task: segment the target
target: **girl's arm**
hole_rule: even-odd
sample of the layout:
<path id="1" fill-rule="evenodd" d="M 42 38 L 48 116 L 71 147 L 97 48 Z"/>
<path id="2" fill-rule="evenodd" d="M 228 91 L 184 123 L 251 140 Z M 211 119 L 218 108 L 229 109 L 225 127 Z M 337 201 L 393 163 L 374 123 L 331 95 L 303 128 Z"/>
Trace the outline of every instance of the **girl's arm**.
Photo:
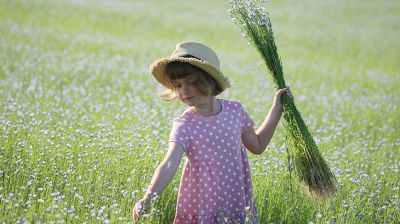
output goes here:
<path id="1" fill-rule="evenodd" d="M 140 215 L 139 213 L 142 209 L 146 210 L 150 207 L 152 196 L 160 194 L 174 177 L 179 166 L 184 152 L 183 147 L 178 143 L 170 142 L 168 151 L 165 157 L 155 171 L 150 184 L 143 198 L 140 203 L 136 203 L 135 207 L 133 208 L 132 215 L 133 220 L 137 220 Z M 142 208 L 138 208 L 138 206 L 142 206 Z"/>
<path id="2" fill-rule="evenodd" d="M 279 89 L 276 94 L 275 93 L 274 102 L 267 116 L 262 124 L 256 131 L 252 128 L 242 134 L 242 141 L 246 148 L 251 152 L 258 155 L 265 151 L 266 148 L 270 141 L 271 140 L 283 111 L 281 100 L 281 96 L 284 92 L 291 98 L 293 98 L 292 94 L 289 87 L 285 87 L 287 88 Z"/>

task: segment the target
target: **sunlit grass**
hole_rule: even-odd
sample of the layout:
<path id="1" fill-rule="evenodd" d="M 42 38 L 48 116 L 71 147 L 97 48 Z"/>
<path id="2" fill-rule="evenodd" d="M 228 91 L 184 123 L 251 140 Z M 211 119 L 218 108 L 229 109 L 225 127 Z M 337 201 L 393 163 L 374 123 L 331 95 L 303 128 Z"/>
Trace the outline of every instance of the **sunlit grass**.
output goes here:
<path id="1" fill-rule="evenodd" d="M 210 1 L 200 4 L 194 1 L 184 1 L 178 5 L 172 1 L 52 1 L 12 1 L 0 0 L 0 223 L 37 222 L 100 223 L 129 222 L 132 203 L 142 196 L 158 163 L 164 158 L 171 121 L 185 108 L 177 102 L 167 103 L 157 97 L 158 86 L 148 74 L 148 66 L 155 58 L 169 55 L 178 41 L 193 40 L 207 43 L 217 51 L 221 59 L 222 69 L 233 81 L 233 86 L 220 97 L 241 100 L 257 124 L 261 123 L 272 102 L 273 86 L 256 51 L 250 47 L 230 19 L 228 1 Z M 284 64 L 285 76 L 295 95 L 296 104 L 314 136 L 321 152 L 339 181 L 340 187 L 335 199 L 325 204 L 313 204 L 295 184 L 291 185 L 287 164 L 284 130 L 280 125 L 266 153 L 261 156 L 250 156 L 255 196 L 259 210 L 261 223 L 361 223 L 399 223 L 399 160 L 400 132 L 399 99 L 400 95 L 399 39 L 400 33 L 399 14 L 400 4 L 395 1 L 296 1 L 270 1 L 277 44 Z M 172 223 L 180 177 L 180 172 L 156 202 L 151 214 L 141 221 L 145 223 Z"/>

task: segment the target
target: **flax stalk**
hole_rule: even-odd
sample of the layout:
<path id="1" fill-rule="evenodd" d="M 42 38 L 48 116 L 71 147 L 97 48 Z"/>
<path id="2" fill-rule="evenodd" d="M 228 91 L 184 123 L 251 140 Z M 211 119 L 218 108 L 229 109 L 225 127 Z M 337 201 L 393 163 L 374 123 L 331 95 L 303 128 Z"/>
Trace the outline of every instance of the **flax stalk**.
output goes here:
<path id="1" fill-rule="evenodd" d="M 295 102 L 285 94 L 282 97 L 284 112 L 285 127 L 287 135 L 287 142 L 288 152 L 292 162 L 295 171 L 298 177 L 308 188 L 309 194 L 318 199 L 333 195 L 336 190 L 336 179 L 326 162 L 319 151 L 314 139 L 296 107 Z M 260 54 L 272 76 L 274 83 L 278 89 L 286 87 L 285 80 L 283 74 L 282 63 L 278 54 L 271 22 L 268 14 L 264 8 L 259 5 L 264 1 L 251 0 L 232 0 L 231 3 L 232 8 L 230 11 L 232 19 L 241 30 L 244 35 Z"/>

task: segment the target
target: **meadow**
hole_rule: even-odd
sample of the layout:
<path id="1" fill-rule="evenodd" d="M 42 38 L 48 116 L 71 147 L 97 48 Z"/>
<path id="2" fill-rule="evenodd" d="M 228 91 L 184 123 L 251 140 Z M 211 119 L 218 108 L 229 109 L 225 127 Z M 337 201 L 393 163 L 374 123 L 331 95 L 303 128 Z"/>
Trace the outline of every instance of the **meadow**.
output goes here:
<path id="1" fill-rule="evenodd" d="M 163 90 L 148 73 L 148 67 L 156 58 L 168 56 L 179 42 L 190 40 L 207 43 L 219 54 L 222 71 L 232 80 L 232 87 L 218 97 L 242 101 L 257 125 L 261 124 L 271 105 L 275 90 L 271 79 L 257 52 L 246 41 L 230 18 L 228 0 L 179 1 L 141 0 L 134 1 L 120 0 L 110 1 L 0 0 L 0 223 L 129 223 L 133 203 L 142 197 L 155 169 L 165 154 L 172 120 L 185 109 L 180 102 L 165 102 L 156 95 Z M 295 95 L 295 102 L 318 145 L 321 152 L 338 180 L 338 191 L 334 198 L 324 202 L 313 202 L 303 191 L 294 174 L 288 171 L 288 157 L 285 147 L 285 130 L 281 122 L 266 152 L 260 156 L 250 155 L 254 192 L 261 223 L 400 223 L 400 217 L 400 109 L 400 1 L 386 0 L 317 1 L 307 0 L 292 1 L 280 0 L 267 3 L 269 9 L 279 53 L 282 59 L 286 81 Z M 139 223 L 172 223 L 181 173 L 181 168 L 163 194 L 159 196 L 151 210 Z"/>

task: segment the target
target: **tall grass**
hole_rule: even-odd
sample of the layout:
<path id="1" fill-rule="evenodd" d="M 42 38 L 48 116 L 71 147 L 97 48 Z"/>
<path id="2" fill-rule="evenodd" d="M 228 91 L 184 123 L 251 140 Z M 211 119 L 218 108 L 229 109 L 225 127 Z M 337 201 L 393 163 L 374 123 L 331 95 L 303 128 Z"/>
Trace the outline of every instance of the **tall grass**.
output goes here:
<path id="1" fill-rule="evenodd" d="M 133 202 L 142 197 L 155 168 L 164 156 L 171 122 L 185 108 L 177 102 L 167 104 L 157 97 L 158 86 L 148 74 L 148 65 L 157 57 L 168 55 L 177 43 L 187 39 L 208 43 L 220 55 L 223 72 L 233 80 L 233 86 L 220 97 L 241 100 L 256 123 L 261 124 L 272 101 L 274 90 L 256 51 L 246 44 L 227 13 L 230 6 L 226 1 L 183 1 L 178 6 L 175 2 L 154 0 L 144 1 L 14 1 L 0 0 L 0 222 L 11 223 L 33 222 L 100 223 L 128 223 Z M 399 81 L 398 49 L 400 32 L 398 18 L 399 3 L 395 1 L 300 1 L 271 1 L 271 17 L 280 22 L 274 24 L 275 37 L 283 60 L 285 75 L 296 97 L 296 103 L 340 185 L 335 199 L 325 205 L 313 204 L 296 185 L 290 190 L 288 166 L 286 155 L 284 129 L 280 126 L 266 153 L 261 156 L 250 156 L 255 198 L 259 212 L 261 223 L 362 223 L 399 223 L 399 183 L 398 179 L 399 161 Z M 171 223 L 173 218 L 181 169 L 177 175 L 155 204 L 151 213 L 141 223 Z"/>

